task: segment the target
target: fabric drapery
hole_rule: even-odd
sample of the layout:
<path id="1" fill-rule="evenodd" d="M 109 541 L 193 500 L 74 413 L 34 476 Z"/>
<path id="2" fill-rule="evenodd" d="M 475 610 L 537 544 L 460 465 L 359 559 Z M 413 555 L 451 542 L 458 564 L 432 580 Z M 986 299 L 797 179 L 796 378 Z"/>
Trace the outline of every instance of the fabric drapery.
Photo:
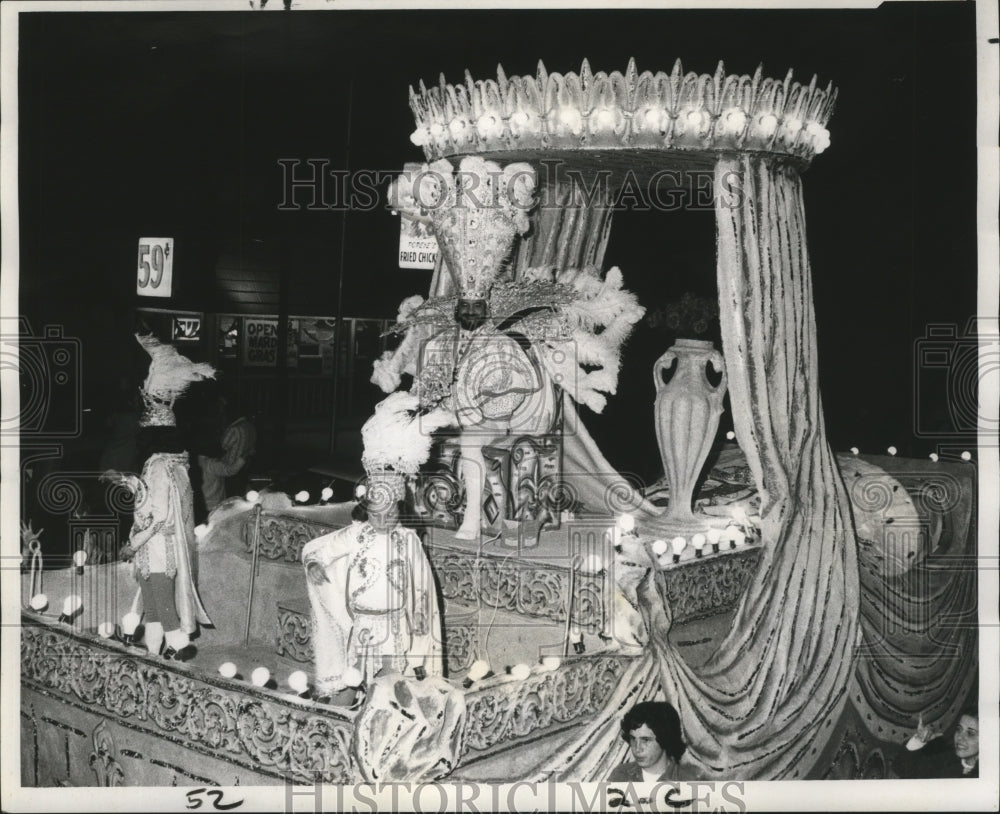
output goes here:
<path id="1" fill-rule="evenodd" d="M 910 496 L 917 518 L 884 527 L 891 532 L 874 541 L 862 540 L 859 528 L 859 570 L 862 589 L 860 612 L 862 639 L 850 688 L 850 699 L 870 733 L 879 739 L 899 741 L 913 732 L 919 718 L 949 735 L 976 681 L 978 652 L 977 559 L 974 468 L 968 464 L 880 458 L 878 464 L 896 477 Z M 884 490 L 869 489 L 869 496 L 879 514 L 892 515 L 891 499 L 897 496 Z"/>
<path id="2" fill-rule="evenodd" d="M 818 380 L 815 320 L 801 183 L 797 169 L 762 157 L 720 156 L 715 175 L 720 319 L 736 435 L 761 495 L 762 555 L 757 577 L 751 581 L 734 616 L 730 633 L 707 663 L 694 669 L 667 637 L 672 621 L 662 576 L 652 574 L 638 590 L 667 697 L 680 712 L 690 755 L 707 779 L 792 779 L 805 777 L 828 729 L 844 706 L 858 628 L 858 579 L 855 540 L 848 495 L 826 440 Z"/>

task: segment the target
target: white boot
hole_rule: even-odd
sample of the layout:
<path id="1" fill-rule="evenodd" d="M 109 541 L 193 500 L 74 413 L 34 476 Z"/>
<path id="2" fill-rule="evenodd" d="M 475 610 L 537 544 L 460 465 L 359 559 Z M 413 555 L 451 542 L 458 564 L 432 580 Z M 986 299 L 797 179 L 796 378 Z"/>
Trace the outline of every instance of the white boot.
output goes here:
<path id="1" fill-rule="evenodd" d="M 157 622 L 147 622 L 145 626 L 144 642 L 149 653 L 155 656 L 159 655 L 164 639 L 164 631 L 161 623 Z"/>
<path id="2" fill-rule="evenodd" d="M 479 538 L 481 531 L 481 518 L 485 464 L 480 446 L 463 445 L 461 455 L 461 472 L 465 487 L 465 510 L 462 524 L 455 534 L 456 539 L 467 540 L 475 540 Z"/>

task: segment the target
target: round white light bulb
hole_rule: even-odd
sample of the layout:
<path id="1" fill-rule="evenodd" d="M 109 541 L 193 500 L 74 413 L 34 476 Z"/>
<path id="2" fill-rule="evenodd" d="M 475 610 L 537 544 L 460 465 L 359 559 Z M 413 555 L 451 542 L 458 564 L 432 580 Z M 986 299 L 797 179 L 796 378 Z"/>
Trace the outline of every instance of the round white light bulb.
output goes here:
<path id="1" fill-rule="evenodd" d="M 726 436 L 727 440 L 735 440 L 735 432 L 733 431 L 727 431 Z"/>
<path id="2" fill-rule="evenodd" d="M 69 596 L 64 600 L 63 613 L 68 616 L 75 614 L 82 607 L 82 600 L 80 596 L 74 594 Z"/>
<path id="3" fill-rule="evenodd" d="M 555 671 L 561 664 L 561 659 L 556 656 L 546 656 L 541 659 L 542 669 L 546 671 Z"/>
<path id="4" fill-rule="evenodd" d="M 81 549 L 76 551 L 73 556 L 74 564 L 78 567 L 83 567 L 85 564 L 88 558 L 87 552 Z"/>
<path id="5" fill-rule="evenodd" d="M 198 540 L 201 540 L 205 538 L 209 532 L 209 526 L 205 524 L 198 524 L 194 529 L 195 538 Z"/>
<path id="6" fill-rule="evenodd" d="M 972 456 L 970 452 L 966 450 L 962 452 L 960 457 L 964 461 L 970 461 Z"/>
<path id="7" fill-rule="evenodd" d="M 237 666 L 232 662 L 225 662 L 219 666 L 218 671 L 223 678 L 231 679 L 235 677 L 237 673 Z"/>
<path id="8" fill-rule="evenodd" d="M 300 490 L 295 496 L 295 501 L 301 503 L 309 502 L 310 497 L 309 492 L 305 490 Z"/>
<path id="9" fill-rule="evenodd" d="M 888 446 L 887 451 L 890 456 L 894 456 L 896 455 L 898 450 L 895 446 Z"/>
<path id="10" fill-rule="evenodd" d="M 488 662 L 478 658 L 470 667 L 467 674 L 467 677 L 472 680 L 479 680 L 490 672 L 490 667 Z"/>
<path id="11" fill-rule="evenodd" d="M 263 687 L 267 684 L 271 677 L 269 669 L 265 667 L 259 667 L 254 669 L 251 675 L 251 681 L 254 686 Z"/>
<path id="12" fill-rule="evenodd" d="M 510 668 L 510 674 L 512 678 L 522 681 L 528 678 L 531 673 L 530 667 L 522 662 Z"/>
<path id="13" fill-rule="evenodd" d="M 937 453 L 930 453 L 929 457 L 931 461 L 936 462 L 940 459 Z"/>
<path id="14" fill-rule="evenodd" d="M 255 503 L 259 501 L 260 497 L 259 493 L 255 490 L 251 490 L 246 493 L 245 497 L 246 501 L 251 503 Z"/>
<path id="15" fill-rule="evenodd" d="M 110 638 L 114 635 L 115 627 L 113 622 L 106 621 L 99 624 L 97 631 L 100 637 L 106 639 Z"/>
<path id="16" fill-rule="evenodd" d="M 660 556 L 667 552 L 668 546 L 665 540 L 657 539 L 652 544 L 652 549 L 654 553 L 658 556 Z"/>
<path id="17" fill-rule="evenodd" d="M 321 492 L 321 500 L 325 501 L 329 501 L 333 498 L 334 492 L 332 488 L 328 486 L 323 488 Z"/>
<path id="18" fill-rule="evenodd" d="M 287 682 L 289 687 L 299 694 L 306 692 L 309 686 L 308 678 L 305 672 L 300 670 L 298 670 L 291 673 L 288 677 Z"/>
<path id="19" fill-rule="evenodd" d="M 596 574 L 602 571 L 604 566 L 602 558 L 598 555 L 592 554 L 587 557 L 582 566 L 582 570 L 587 573 Z"/>
<path id="20" fill-rule="evenodd" d="M 46 594 L 42 593 L 37 593 L 31 598 L 30 603 L 31 608 L 37 612 L 43 611 L 48 605 L 48 600 Z"/>
<path id="21" fill-rule="evenodd" d="M 707 539 L 705 535 L 701 533 L 696 533 L 692 538 L 692 543 L 695 549 L 701 549 L 705 544 Z"/>
<path id="22" fill-rule="evenodd" d="M 625 513 L 618 518 L 618 525 L 621 530 L 626 533 L 629 533 L 633 531 L 635 527 L 635 519 L 633 515 Z"/>
<path id="23" fill-rule="evenodd" d="M 686 547 L 687 541 L 683 536 L 677 536 L 671 540 L 671 546 L 674 554 L 679 556 L 683 552 Z"/>
<path id="24" fill-rule="evenodd" d="M 856 447 L 850 447 L 850 452 L 855 455 L 859 455 L 859 449 Z"/>
<path id="25" fill-rule="evenodd" d="M 357 669 L 353 667 L 346 668 L 341 677 L 341 679 L 346 686 L 352 688 L 357 688 L 363 682 L 364 678 L 361 672 Z"/>
<path id="26" fill-rule="evenodd" d="M 722 536 L 720 529 L 716 528 L 710 528 L 707 533 L 707 538 L 709 542 L 713 544 L 717 544 L 720 540 Z"/>

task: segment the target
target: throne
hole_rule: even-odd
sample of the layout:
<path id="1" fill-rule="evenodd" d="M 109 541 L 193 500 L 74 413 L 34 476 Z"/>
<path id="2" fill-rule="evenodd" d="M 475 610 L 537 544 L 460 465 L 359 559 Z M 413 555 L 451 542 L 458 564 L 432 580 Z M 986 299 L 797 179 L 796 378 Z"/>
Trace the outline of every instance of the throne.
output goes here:
<path id="1" fill-rule="evenodd" d="M 558 388 L 555 415 L 544 433 L 499 437 L 482 449 L 487 466 L 483 503 L 483 516 L 494 533 L 503 530 L 503 521 L 546 521 L 549 527 L 558 528 L 560 519 L 559 507 L 563 469 L 563 392 Z M 464 492 L 459 466 L 461 454 L 456 435 L 441 434 L 433 446 L 431 460 L 423 467 L 413 487 L 414 509 L 423 525 L 450 530 L 458 529 L 463 516 Z"/>

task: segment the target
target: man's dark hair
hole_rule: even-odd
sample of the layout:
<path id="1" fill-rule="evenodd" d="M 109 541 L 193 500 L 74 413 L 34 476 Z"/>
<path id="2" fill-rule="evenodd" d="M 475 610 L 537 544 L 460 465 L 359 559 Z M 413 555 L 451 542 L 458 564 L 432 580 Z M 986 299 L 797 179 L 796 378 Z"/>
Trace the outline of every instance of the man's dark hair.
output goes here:
<path id="1" fill-rule="evenodd" d="M 642 702 L 633 706 L 624 716 L 622 722 L 622 737 L 627 743 L 632 732 L 645 724 L 653 732 L 660 747 L 674 760 L 679 761 L 686 749 L 682 736 L 679 715 L 672 705 L 666 702 Z"/>

